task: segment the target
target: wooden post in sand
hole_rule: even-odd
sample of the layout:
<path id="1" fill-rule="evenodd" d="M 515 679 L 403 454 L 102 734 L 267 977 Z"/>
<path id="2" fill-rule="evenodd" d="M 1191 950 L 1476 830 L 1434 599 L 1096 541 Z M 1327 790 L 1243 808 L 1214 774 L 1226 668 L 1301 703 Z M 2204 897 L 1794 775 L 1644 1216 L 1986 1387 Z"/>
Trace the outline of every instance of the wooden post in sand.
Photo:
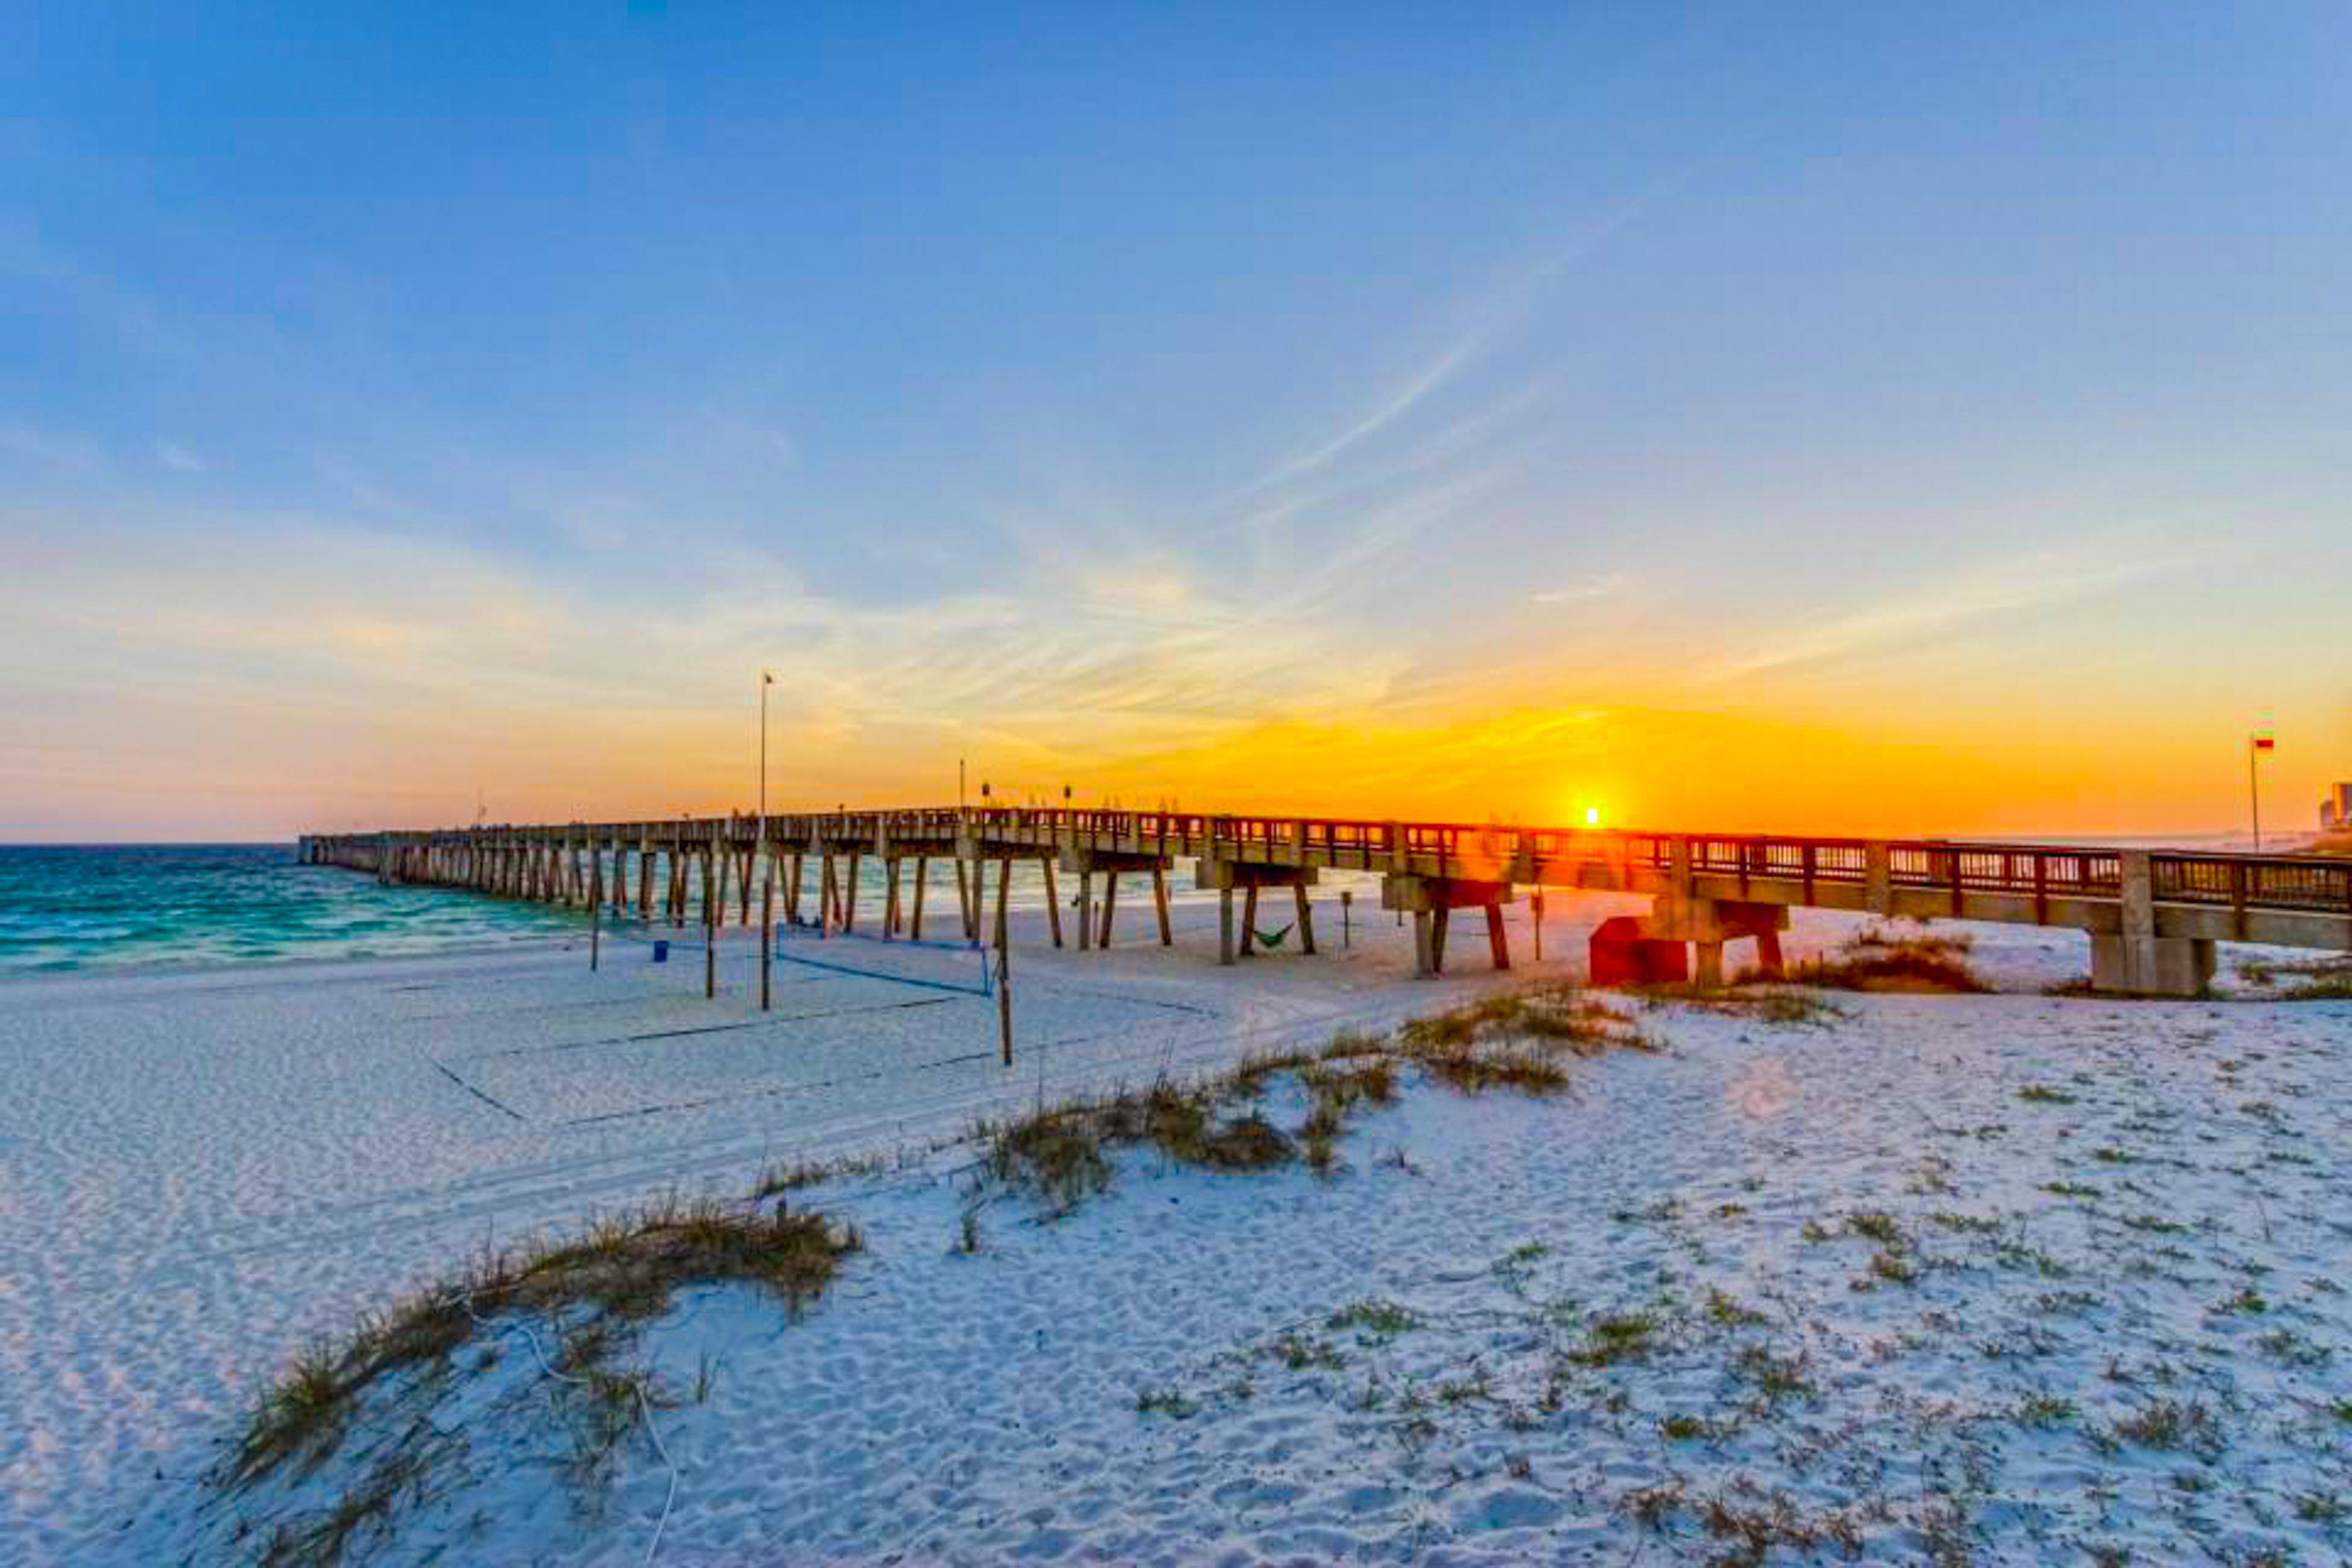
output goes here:
<path id="1" fill-rule="evenodd" d="M 1052 944 L 1058 951 L 1064 944 L 1063 933 L 1054 868 L 1054 858 L 1049 855 L 1039 860 L 1045 888 Z"/>
<path id="2" fill-rule="evenodd" d="M 733 858 L 732 846 L 719 840 L 714 830 L 713 837 L 706 842 L 703 861 L 706 905 L 709 922 L 715 931 L 723 927 L 726 911 L 728 873 Z"/>
<path id="3" fill-rule="evenodd" d="M 974 921 L 972 897 L 968 879 L 964 860 L 960 855 L 954 861 L 961 921 L 967 942 L 976 942 L 978 935 Z"/>
<path id="4" fill-rule="evenodd" d="M 854 932 L 861 854 L 860 850 L 853 847 L 847 858 L 842 926 L 844 932 Z"/>
<path id="5" fill-rule="evenodd" d="M 909 935 L 911 940 L 921 942 L 925 895 L 928 875 L 928 858 L 918 855 L 915 859 L 913 895 Z"/>
<path id="6" fill-rule="evenodd" d="M 1534 961 L 1539 964 L 1542 961 L 1542 943 L 1545 900 L 1543 889 L 1539 886 L 1532 890 L 1530 900 L 1533 929 L 1533 948 Z"/>
<path id="7" fill-rule="evenodd" d="M 603 916 L 602 902 L 602 860 L 592 859 L 588 900 L 591 917 L 591 973 L 597 971 L 600 966 L 601 928 Z"/>
<path id="8" fill-rule="evenodd" d="M 774 873 L 772 866 L 762 884 L 760 973 L 761 987 L 761 1010 L 767 1011 L 772 1007 L 772 973 L 774 940 Z"/>
<path id="9" fill-rule="evenodd" d="M 1173 946 L 1165 870 L 1156 863 L 1151 871 L 1151 876 L 1160 939 L 1163 947 Z"/>
<path id="10" fill-rule="evenodd" d="M 1352 889 L 1341 889 L 1340 901 L 1342 912 L 1342 926 L 1343 952 L 1351 948 L 1351 921 Z"/>
<path id="11" fill-rule="evenodd" d="M 999 1005 L 1002 1065 L 1009 1068 L 1013 1062 L 1013 1021 L 1009 968 L 1009 931 L 1007 899 L 1012 861 L 1007 858 L 1000 862 L 995 917 L 996 977 Z"/>
<path id="12" fill-rule="evenodd" d="M 901 917 L 899 864 L 898 856 L 886 857 L 886 905 L 882 932 L 883 940 L 889 942 L 898 931 Z"/>

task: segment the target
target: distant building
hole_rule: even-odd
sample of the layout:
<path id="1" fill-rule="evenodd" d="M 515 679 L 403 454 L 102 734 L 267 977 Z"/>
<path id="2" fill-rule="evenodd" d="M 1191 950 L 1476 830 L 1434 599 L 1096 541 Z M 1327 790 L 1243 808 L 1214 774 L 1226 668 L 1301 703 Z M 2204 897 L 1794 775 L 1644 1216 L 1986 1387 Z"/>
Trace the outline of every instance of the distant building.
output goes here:
<path id="1" fill-rule="evenodd" d="M 2338 782 L 2331 786 L 2320 807 L 2320 826 L 2324 831 L 2352 829 L 2352 782 Z"/>

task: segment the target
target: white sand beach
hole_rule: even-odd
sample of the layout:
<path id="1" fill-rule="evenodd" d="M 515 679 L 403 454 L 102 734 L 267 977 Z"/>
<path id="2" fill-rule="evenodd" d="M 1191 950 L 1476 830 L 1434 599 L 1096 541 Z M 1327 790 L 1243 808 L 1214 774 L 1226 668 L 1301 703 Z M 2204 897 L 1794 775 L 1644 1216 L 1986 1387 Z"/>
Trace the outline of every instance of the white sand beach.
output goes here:
<path id="1" fill-rule="evenodd" d="M 1393 1023 L 1504 983 L 1574 974 L 1607 900 L 1554 900 L 1538 966 L 1523 906 L 1511 915 L 1518 973 L 1497 978 L 1461 938 L 1454 977 L 1414 982 L 1402 933 L 1360 897 L 1346 952 L 1335 903 L 1318 911 L 1324 950 L 1215 966 L 1213 907 L 1181 901 L 1173 952 L 1131 928 L 1110 953 L 1052 952 L 1026 914 L 1013 953 L 1018 1059 L 1005 1070 L 973 953 L 795 938 L 761 1016 L 750 946 L 727 942 L 718 1001 L 704 1000 L 698 952 L 656 966 L 636 937 L 610 941 L 593 975 L 582 942 L 451 957 L 16 982 L 0 990 L 0 1557 L 32 1563 L 258 1561 L 271 1520 L 331 1499 L 338 1472 L 241 1497 L 207 1485 L 247 1410 L 297 1350 L 482 1248 L 673 1191 L 744 1194 L 768 1163 L 887 1152 L 886 1167 L 793 1195 L 863 1226 L 866 1247 L 798 1321 L 737 1286 L 684 1291 L 642 1345 L 669 1402 L 618 1450 L 593 1495 L 564 1479 L 557 1428 L 481 1421 L 462 1481 L 415 1504 L 365 1561 L 512 1563 L 903 1561 L 1704 1561 L 1747 1542 L 1780 1557 L 2049 1561 L 2333 1561 L 2352 1541 L 2352 1328 L 2339 1287 L 2352 1247 L 2346 1158 L 2352 1004 L 2122 1003 L 2041 994 L 2085 967 L 2080 937 L 1985 928 L 1973 958 L 2000 995 L 1835 997 L 1839 1016 L 1790 1026 L 1671 1005 L 1635 1012 L 1658 1051 L 1598 1057 L 1550 1100 L 1408 1087 L 1349 1133 L 1338 1174 L 1202 1175 L 1127 1159 L 1112 1189 L 1051 1223 L 1017 1194 L 982 1204 L 976 1253 L 955 1250 L 976 1150 L 955 1140 L 976 1118 Z M 540 1373 L 520 1347 L 483 1376 L 485 1394 L 525 1392 Z M 1795 952 L 1837 942 L 1853 922 L 1800 913 Z"/>

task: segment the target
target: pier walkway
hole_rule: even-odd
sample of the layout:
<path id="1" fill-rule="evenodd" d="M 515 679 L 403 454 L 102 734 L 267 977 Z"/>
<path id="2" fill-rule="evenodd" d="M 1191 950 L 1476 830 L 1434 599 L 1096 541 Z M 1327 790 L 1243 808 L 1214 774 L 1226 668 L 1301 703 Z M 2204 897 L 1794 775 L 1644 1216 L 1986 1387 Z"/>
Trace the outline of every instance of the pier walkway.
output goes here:
<path id="1" fill-rule="evenodd" d="M 994 864 L 1000 920 L 1013 863 L 1035 863 L 1045 879 L 1054 943 L 1066 940 L 1055 872 L 1077 878 L 1076 945 L 1108 944 L 1122 878 L 1148 878 L 1160 940 L 1168 942 L 1167 879 L 1181 858 L 1195 862 L 1197 885 L 1221 894 L 1221 961 L 1248 954 L 1259 894 L 1290 892 L 1304 950 L 1316 950 L 1309 889 L 1325 869 L 1381 874 L 1382 908 L 1412 914 L 1420 972 L 1443 972 L 1453 913 L 1480 911 L 1496 966 L 1510 963 L 1500 910 L 1526 890 L 1553 889 L 1648 895 L 1651 912 L 1606 921 L 1591 941 L 1595 982 L 1721 980 L 1727 942 L 1754 941 L 1760 967 L 1774 971 L 1793 906 L 2073 928 L 2091 934 L 2096 989 L 2141 994 L 2194 995 L 2211 980 L 2218 941 L 2352 951 L 2352 860 L 2071 846 L 1697 834 L 1214 814 L 983 806 L 379 832 L 304 837 L 301 858 L 404 882 L 456 887 L 683 923 L 698 896 L 700 922 L 725 924 L 731 887 L 738 921 L 752 921 L 755 889 L 794 921 L 810 896 L 820 929 L 856 930 L 859 866 L 869 858 L 885 867 L 880 934 L 920 936 L 936 860 L 952 867 L 960 932 L 979 941 L 987 917 L 987 869 Z"/>

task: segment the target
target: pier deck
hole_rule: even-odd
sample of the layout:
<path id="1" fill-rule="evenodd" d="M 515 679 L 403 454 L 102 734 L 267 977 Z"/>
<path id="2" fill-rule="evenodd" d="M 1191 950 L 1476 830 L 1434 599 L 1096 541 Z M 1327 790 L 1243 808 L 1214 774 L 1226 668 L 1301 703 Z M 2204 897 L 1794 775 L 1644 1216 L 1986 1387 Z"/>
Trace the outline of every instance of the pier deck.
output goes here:
<path id="1" fill-rule="evenodd" d="M 1695 950 L 1701 980 L 1719 979 L 1724 942 L 1753 937 L 1768 967 L 1778 963 L 1777 934 L 1793 906 L 2071 928 L 2093 936 L 2095 984 L 2103 990 L 2189 995 L 2210 980 L 2217 941 L 2352 952 L 2352 860 L 2056 845 L 1657 832 L 1272 816 L 987 806 L 390 831 L 305 837 L 302 858 L 382 877 L 582 906 L 597 900 L 618 914 L 635 913 L 683 921 L 698 890 L 704 920 L 723 924 L 730 879 L 744 922 L 763 874 L 782 866 L 786 918 L 798 918 L 804 862 L 818 861 L 819 925 L 856 928 L 855 865 L 869 856 L 888 868 L 883 935 L 903 929 L 898 866 L 914 861 L 916 935 L 931 859 L 954 865 L 963 935 L 980 937 L 988 866 L 997 865 L 1000 894 L 1013 861 L 1036 861 L 1045 875 L 1055 943 L 1062 941 L 1054 869 L 1078 877 L 1079 945 L 1108 938 L 1110 900 L 1096 931 L 1092 877 L 1148 873 L 1164 907 L 1164 873 L 1180 858 L 1197 862 L 1202 887 L 1217 889 L 1227 911 L 1223 960 L 1236 957 L 1232 904 L 1243 893 L 1242 952 L 1260 889 L 1291 887 L 1301 904 L 1320 870 L 1380 873 L 1385 907 L 1413 913 L 1424 972 L 1443 970 L 1448 915 L 1456 909 L 1486 910 L 1496 964 L 1508 965 L 1496 909 L 1528 888 L 1648 895 L 1653 913 L 1608 940 Z"/>

